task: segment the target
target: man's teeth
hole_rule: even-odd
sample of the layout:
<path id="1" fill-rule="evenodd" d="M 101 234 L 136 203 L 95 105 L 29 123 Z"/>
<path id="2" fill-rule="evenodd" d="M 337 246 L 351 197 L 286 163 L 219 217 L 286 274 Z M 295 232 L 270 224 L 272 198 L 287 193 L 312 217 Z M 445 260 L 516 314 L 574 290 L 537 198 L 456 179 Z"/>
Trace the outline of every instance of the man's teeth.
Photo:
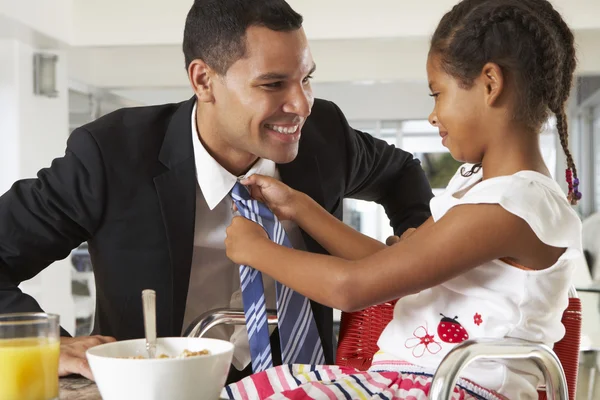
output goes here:
<path id="1" fill-rule="evenodd" d="M 266 124 L 265 127 L 266 127 L 277 132 L 285 134 L 293 134 L 297 131 L 299 126 L 295 125 L 290 127 L 286 127 L 274 125 Z"/>

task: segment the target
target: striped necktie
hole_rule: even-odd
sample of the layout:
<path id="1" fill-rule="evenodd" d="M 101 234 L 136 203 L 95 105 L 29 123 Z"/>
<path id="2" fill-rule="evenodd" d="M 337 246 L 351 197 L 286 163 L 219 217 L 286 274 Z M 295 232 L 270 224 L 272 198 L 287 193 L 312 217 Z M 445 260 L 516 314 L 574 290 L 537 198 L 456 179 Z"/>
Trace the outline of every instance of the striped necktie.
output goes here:
<path id="1" fill-rule="evenodd" d="M 278 323 L 283 364 L 325 364 L 324 353 L 312 311 L 309 299 L 276 281 L 276 288 Z M 253 372 L 259 372 L 273 366 L 267 321 L 262 274 L 249 266 L 240 265 L 240 280 L 252 361 Z M 266 231 L 270 239 L 276 243 L 288 247 L 292 247 L 280 222 L 265 204 L 251 198 L 247 189 L 237 181 L 232 191 L 232 197 L 241 215 L 261 225 Z"/>

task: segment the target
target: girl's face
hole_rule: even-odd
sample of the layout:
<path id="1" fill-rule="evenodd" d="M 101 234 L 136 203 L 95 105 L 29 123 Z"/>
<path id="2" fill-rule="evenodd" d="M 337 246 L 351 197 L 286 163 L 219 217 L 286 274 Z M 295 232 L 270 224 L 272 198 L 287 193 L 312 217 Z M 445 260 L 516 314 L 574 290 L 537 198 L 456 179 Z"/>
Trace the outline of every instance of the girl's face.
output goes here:
<path id="1" fill-rule="evenodd" d="M 431 95 L 435 100 L 434 108 L 429 117 L 429 122 L 438 129 L 444 146 L 448 148 L 452 156 L 458 161 L 472 163 L 481 163 L 485 149 L 486 130 L 485 117 L 485 90 L 477 79 L 469 89 L 463 87 L 460 81 L 448 74 L 442 69 L 439 56 L 431 52 L 427 61 L 427 72 Z"/>

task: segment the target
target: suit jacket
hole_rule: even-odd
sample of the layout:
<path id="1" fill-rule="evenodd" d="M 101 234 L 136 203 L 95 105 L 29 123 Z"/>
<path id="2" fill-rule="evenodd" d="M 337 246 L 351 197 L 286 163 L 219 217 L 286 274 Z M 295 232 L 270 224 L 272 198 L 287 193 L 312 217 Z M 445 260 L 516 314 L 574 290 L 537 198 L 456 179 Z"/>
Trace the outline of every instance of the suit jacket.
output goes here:
<path id="1" fill-rule="evenodd" d="M 195 216 L 196 172 L 192 146 L 191 115 L 194 98 L 182 103 L 118 110 L 74 131 L 68 140 L 65 155 L 54 160 L 49 168 L 40 170 L 37 178 L 18 181 L 0 199 L 0 312 L 41 311 L 35 300 L 18 289 L 17 284 L 34 276 L 54 261 L 67 257 L 72 249 L 87 240 L 97 285 L 94 333 L 115 336 L 118 340 L 144 337 L 141 295 L 143 289 L 151 288 L 157 291 L 157 332 L 159 336 L 177 336 L 181 333 L 191 268 Z M 384 206 L 396 233 L 418 226 L 428 218 L 431 190 L 418 160 L 413 159 L 411 155 L 365 133 L 351 129 L 340 110 L 331 102 L 316 99 L 311 115 L 304 125 L 297 158 L 292 163 L 277 165 L 283 182 L 309 195 L 338 219 L 342 219 L 343 197 L 351 197 L 379 202 Z M 327 363 L 333 363 L 334 346 L 331 308 L 313 302 L 312 306 L 324 347 Z M 324 249 L 303 232 L 308 251 L 324 253 Z"/>

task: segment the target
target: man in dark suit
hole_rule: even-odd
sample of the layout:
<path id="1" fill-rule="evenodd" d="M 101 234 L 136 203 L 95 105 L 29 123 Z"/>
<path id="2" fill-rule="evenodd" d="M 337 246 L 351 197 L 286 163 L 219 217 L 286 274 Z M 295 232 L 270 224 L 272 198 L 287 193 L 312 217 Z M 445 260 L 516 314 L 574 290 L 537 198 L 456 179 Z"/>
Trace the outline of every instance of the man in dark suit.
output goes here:
<path id="1" fill-rule="evenodd" d="M 397 236 L 428 219 L 431 191 L 419 162 L 409 154 L 350 127 L 341 111 L 331 102 L 313 99 L 310 82 L 315 67 L 299 15 L 283 0 L 196 0 L 186 20 L 183 46 L 188 76 L 196 96 L 184 103 L 118 110 L 74 131 L 67 142 L 66 154 L 38 173 L 37 179 L 18 181 L 0 200 L 0 313 L 41 310 L 35 300 L 18 289 L 19 283 L 36 275 L 53 261 L 64 258 L 80 243 L 88 241 L 97 287 L 97 305 L 93 332 L 103 336 L 71 338 L 63 331 L 60 365 L 60 374 L 78 373 L 91 377 L 84 355 L 86 348 L 106 341 L 144 337 L 140 294 L 149 287 L 157 291 L 157 327 L 159 336 L 179 336 L 198 313 L 217 307 L 240 306 L 238 268 L 226 258 L 223 242 L 232 213 L 229 192 L 238 177 L 258 173 L 270 175 L 309 195 L 341 220 L 343 199 L 347 196 L 382 203 Z M 237 344 L 230 382 L 250 373 L 246 331 L 229 329 L 215 334 Z M 331 308 L 311 303 L 328 364 L 333 363 L 334 345 Z M 320 253 L 325 251 L 296 226 L 287 226 L 293 246 Z M 275 364 L 281 358 L 276 331 L 272 337 Z"/>

